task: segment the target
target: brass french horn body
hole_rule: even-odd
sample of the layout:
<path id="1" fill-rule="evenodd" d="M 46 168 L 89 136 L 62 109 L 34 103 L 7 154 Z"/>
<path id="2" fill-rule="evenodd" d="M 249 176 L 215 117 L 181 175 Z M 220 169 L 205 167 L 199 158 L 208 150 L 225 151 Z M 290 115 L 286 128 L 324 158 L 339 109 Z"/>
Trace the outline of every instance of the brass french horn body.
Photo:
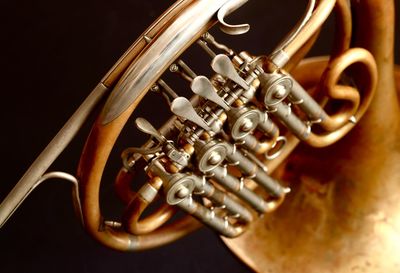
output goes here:
<path id="1" fill-rule="evenodd" d="M 237 52 L 211 34 L 219 30 L 228 35 L 240 35 L 249 31 L 250 25 L 227 23 L 229 13 L 238 13 L 247 0 L 178 0 L 145 31 L 112 68 L 31 167 L 0 206 L 0 224 L 4 223 L 23 200 L 37 185 L 50 178 L 62 178 L 74 183 L 74 204 L 83 226 L 94 239 L 113 250 L 136 251 L 159 247 L 179 239 L 203 226 L 214 229 L 232 251 L 255 272 L 400 272 L 400 116 L 399 107 L 400 73 L 394 64 L 394 0 L 309 0 L 301 20 L 273 51 L 258 56 L 244 48 Z M 124 147 L 121 157 L 121 168 L 115 178 L 115 191 L 125 205 L 119 219 L 108 219 L 102 212 L 99 196 L 102 178 L 114 146 L 128 121 L 134 121 L 141 134 L 148 135 L 148 140 L 140 146 Z M 99 104 L 101 109 L 92 127 L 81 155 L 76 175 L 59 172 L 44 173 L 71 140 L 93 110 Z M 136 108 L 148 93 L 157 95 L 172 113 L 159 128 L 151 123 L 148 118 L 135 115 Z M 331 14 L 335 15 L 335 33 L 330 56 L 305 58 L 317 39 L 326 20 Z M 209 64 L 207 73 L 198 73 L 185 59 L 185 53 L 198 46 Z M 182 95 L 166 80 L 172 75 L 179 78 L 190 95 Z"/>

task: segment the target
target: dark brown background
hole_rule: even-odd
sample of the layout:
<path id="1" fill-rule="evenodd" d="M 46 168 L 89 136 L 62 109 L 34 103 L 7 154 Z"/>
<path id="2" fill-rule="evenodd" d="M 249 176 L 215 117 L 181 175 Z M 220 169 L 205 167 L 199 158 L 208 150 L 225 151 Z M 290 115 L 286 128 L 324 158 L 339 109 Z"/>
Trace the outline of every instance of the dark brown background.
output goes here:
<path id="1" fill-rule="evenodd" d="M 2 0 L 0 4 L 1 62 L 1 137 L 2 174 L 0 189 L 0 199 L 3 199 L 30 164 L 84 99 L 90 91 L 125 50 L 142 32 L 173 1 L 159 0 L 143 1 L 123 0 L 115 1 L 93 0 L 73 0 L 65 1 L 43 0 Z M 0 232 L 0 269 L 1 273 L 38 272 L 186 272 L 250 272 L 229 251 L 214 233 L 206 228 L 166 247 L 139 253 L 122 253 L 107 249 L 91 239 L 82 229 L 73 212 L 70 194 L 70 186 L 65 182 L 55 181 L 43 185 L 31 195 Z M 231 38 L 221 35 L 221 39 L 237 50 L 245 49 L 258 54 L 267 54 L 301 15 L 306 1 L 285 0 L 275 1 L 252 0 L 231 18 L 236 22 L 250 22 L 252 26 L 251 33 L 238 37 Z M 87 125 L 79 136 L 51 169 L 74 172 L 89 127 Z M 329 53 L 329 45 L 332 39 L 332 29 L 328 25 L 312 55 Z M 112 215 L 111 209 L 115 206 L 110 183 L 102 188 L 105 201 L 105 211 Z M 185 61 L 195 66 L 206 59 L 204 54 Z M 148 111 L 154 118 L 160 115 L 152 104 L 147 104 Z M 120 164 L 117 158 L 114 165 Z M 110 179 L 115 172 L 111 170 Z"/>

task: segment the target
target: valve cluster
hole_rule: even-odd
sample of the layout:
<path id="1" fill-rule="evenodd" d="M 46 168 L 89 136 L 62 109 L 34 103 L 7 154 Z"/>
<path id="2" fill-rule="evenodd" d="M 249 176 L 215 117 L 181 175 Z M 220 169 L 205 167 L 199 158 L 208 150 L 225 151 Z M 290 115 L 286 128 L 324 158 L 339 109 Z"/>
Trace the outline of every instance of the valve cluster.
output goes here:
<path id="1" fill-rule="evenodd" d="M 280 129 L 284 125 L 300 139 L 305 140 L 310 132 L 310 124 L 319 122 L 324 119 L 325 112 L 290 75 L 279 70 L 269 73 L 262 68 L 264 57 L 254 57 L 246 52 L 236 53 L 225 45 L 218 43 L 208 32 L 197 42 L 212 58 L 211 67 L 215 74 L 210 78 L 196 74 L 180 59 L 170 66 L 170 72 L 178 73 L 189 82 L 194 96 L 190 99 L 178 95 L 161 78 L 152 89 L 161 94 L 166 98 L 174 118 L 169 124 L 177 134 L 168 136 L 162 134 L 143 118 L 138 118 L 135 123 L 139 129 L 152 137 L 150 147 L 131 149 L 131 157 L 143 156 L 147 162 L 146 172 L 150 178 L 159 177 L 163 182 L 163 194 L 167 203 L 172 206 L 176 206 L 227 237 L 236 237 L 244 231 L 246 226 L 258 215 L 270 212 L 280 205 L 286 195 L 290 190 L 268 174 L 266 162 L 279 156 L 286 143 L 286 137 L 280 134 Z M 291 110 L 293 105 L 304 111 L 307 120 L 303 120 Z M 145 183 L 141 190 L 144 195 L 147 188 L 151 190 Z M 210 46 L 224 52 L 217 55 Z M 262 188 L 262 193 L 256 192 L 254 188 Z"/>

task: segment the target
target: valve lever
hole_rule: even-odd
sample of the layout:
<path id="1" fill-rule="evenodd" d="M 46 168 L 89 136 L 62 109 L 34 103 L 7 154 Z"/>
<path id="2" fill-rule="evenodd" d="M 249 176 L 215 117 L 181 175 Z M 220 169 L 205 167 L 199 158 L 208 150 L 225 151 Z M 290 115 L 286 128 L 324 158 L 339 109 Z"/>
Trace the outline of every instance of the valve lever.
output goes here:
<path id="1" fill-rule="evenodd" d="M 224 110 L 228 111 L 230 108 L 227 104 L 217 93 L 217 91 L 211 82 L 207 77 L 203 76 L 199 76 L 195 78 L 194 78 L 191 84 L 191 89 L 194 93 L 215 103 L 223 108 Z"/>
<path id="2" fill-rule="evenodd" d="M 150 135 L 154 137 L 161 143 L 165 142 L 166 140 L 166 139 L 163 135 L 159 133 L 157 129 L 147 120 L 144 118 L 140 117 L 135 120 L 135 121 L 137 128 L 141 131 Z"/>
<path id="3" fill-rule="evenodd" d="M 212 69 L 217 73 L 232 80 L 246 90 L 250 88 L 248 84 L 244 79 L 240 77 L 229 57 L 223 54 L 219 54 L 212 60 L 211 65 Z"/>
<path id="4" fill-rule="evenodd" d="M 211 131 L 211 129 L 207 124 L 197 113 L 188 99 L 184 97 L 179 97 L 175 99 L 174 99 L 172 103 L 171 104 L 171 111 L 176 115 L 186 119 L 198 125 L 204 129 L 208 131 Z"/>

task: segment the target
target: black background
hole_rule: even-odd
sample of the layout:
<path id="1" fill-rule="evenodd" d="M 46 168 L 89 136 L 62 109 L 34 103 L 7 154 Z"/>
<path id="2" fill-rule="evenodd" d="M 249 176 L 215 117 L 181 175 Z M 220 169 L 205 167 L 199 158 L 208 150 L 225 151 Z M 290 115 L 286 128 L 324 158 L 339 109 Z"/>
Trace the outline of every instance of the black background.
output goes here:
<path id="1" fill-rule="evenodd" d="M 0 199 L 4 198 L 23 173 L 107 71 L 125 50 L 172 2 L 163 0 L 137 1 L 71 0 L 67 1 L 35 0 L 2 0 L 0 4 L 1 62 L 1 106 L 0 111 L 2 156 L 0 191 Z M 250 270 L 234 257 L 213 232 L 205 228 L 169 246 L 139 253 L 123 253 L 107 249 L 91 239 L 82 229 L 73 211 L 70 194 L 70 184 L 59 181 L 45 183 L 35 191 L 0 231 L 0 272 L 16 272 L 190 272 L 249 272 Z M 234 22 L 251 22 L 252 28 L 251 33 L 238 37 L 219 36 L 236 50 L 246 49 L 256 54 L 268 54 L 301 15 L 307 1 L 290 0 L 270 1 L 253 0 L 231 17 Z M 89 129 L 88 124 L 50 170 L 63 170 L 74 173 L 84 141 Z M 329 22 L 311 55 L 327 54 L 333 33 Z M 157 124 L 163 112 L 156 110 L 154 100 L 144 105 L 144 114 L 151 114 Z M 102 190 L 106 204 L 114 202 L 111 183 Z M 186 62 L 195 66 L 202 62 L 209 61 L 205 55 L 192 57 Z M 112 215 L 111 209 L 106 206 L 105 211 Z M 114 165 L 119 166 L 118 156 Z M 110 170 L 110 178 L 116 173 Z"/>

